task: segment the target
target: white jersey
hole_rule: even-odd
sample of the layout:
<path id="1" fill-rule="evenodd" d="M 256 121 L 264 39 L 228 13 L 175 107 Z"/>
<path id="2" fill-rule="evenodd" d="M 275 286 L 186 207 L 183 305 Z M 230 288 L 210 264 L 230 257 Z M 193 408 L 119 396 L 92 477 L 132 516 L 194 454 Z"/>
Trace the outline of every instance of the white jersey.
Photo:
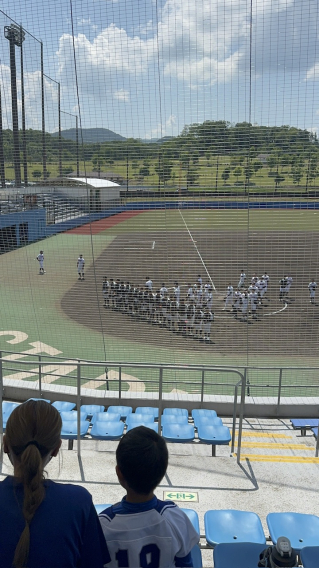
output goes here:
<path id="1" fill-rule="evenodd" d="M 241 272 L 238 285 L 238 288 L 243 287 L 245 282 L 246 276 L 247 275 L 243 272 Z"/>
<path id="2" fill-rule="evenodd" d="M 242 313 L 245 314 L 247 312 L 248 306 L 248 298 L 247 296 L 243 296 L 241 302 Z"/>
<path id="3" fill-rule="evenodd" d="M 77 261 L 77 263 L 78 271 L 82 271 L 84 267 L 85 263 L 85 261 L 83 257 L 79 257 Z"/>
<path id="4" fill-rule="evenodd" d="M 145 282 L 145 287 L 146 287 L 150 290 L 152 290 L 153 284 L 152 280 L 150 279 Z"/>
<path id="5" fill-rule="evenodd" d="M 111 568 L 122 566 L 129 568 L 142 568 L 148 566 L 153 567 L 174 568 L 178 563 L 178 559 L 190 560 L 190 551 L 199 540 L 199 535 L 186 515 L 171 501 L 161 501 L 155 497 L 146 503 L 133 504 L 128 502 L 124 499 L 119 503 L 103 511 L 99 516 L 100 521 L 110 556 L 112 560 L 104 566 Z"/>
<path id="6" fill-rule="evenodd" d="M 312 281 L 312 282 L 309 283 L 308 287 L 310 294 L 311 297 L 314 297 L 315 295 L 316 289 L 318 285 L 317 284 L 317 283 Z"/>
<path id="7" fill-rule="evenodd" d="M 37 259 L 39 263 L 41 270 L 43 267 L 44 259 L 44 255 L 43 253 L 39 253 L 37 257 Z"/>
<path id="8" fill-rule="evenodd" d="M 231 285 L 227 287 L 226 296 L 226 298 L 232 298 L 233 296 L 233 285 L 232 287 Z"/>
<path id="9" fill-rule="evenodd" d="M 160 288 L 160 292 L 161 296 L 165 296 L 168 292 L 168 289 L 164 286 L 163 286 Z"/>
<path id="10" fill-rule="evenodd" d="M 255 292 L 251 292 L 248 297 L 249 297 L 249 299 L 251 307 L 251 311 L 252 311 L 256 310 L 258 301 L 258 294 Z"/>

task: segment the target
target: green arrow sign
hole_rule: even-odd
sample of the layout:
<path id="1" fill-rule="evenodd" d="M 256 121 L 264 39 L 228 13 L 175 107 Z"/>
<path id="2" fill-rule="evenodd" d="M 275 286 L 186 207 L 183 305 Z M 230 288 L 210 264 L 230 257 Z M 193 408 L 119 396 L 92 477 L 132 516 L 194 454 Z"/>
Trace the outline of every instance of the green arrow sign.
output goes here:
<path id="1" fill-rule="evenodd" d="M 196 492 L 191 492 L 193 493 L 181 491 L 165 491 L 164 494 L 164 500 L 170 500 L 182 502 L 192 501 L 193 502 L 198 502 L 198 493 Z"/>

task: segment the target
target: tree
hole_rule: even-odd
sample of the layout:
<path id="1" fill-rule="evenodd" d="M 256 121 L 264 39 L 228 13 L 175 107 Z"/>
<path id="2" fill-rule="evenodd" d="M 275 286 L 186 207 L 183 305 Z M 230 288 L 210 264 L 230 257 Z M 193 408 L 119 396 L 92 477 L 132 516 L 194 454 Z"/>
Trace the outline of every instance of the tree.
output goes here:
<path id="1" fill-rule="evenodd" d="M 263 165 L 261 161 L 257 160 L 258 161 L 254 161 L 252 165 L 253 169 L 255 173 L 256 175 L 257 173 L 257 172 L 263 168 Z"/>
<path id="2" fill-rule="evenodd" d="M 198 179 L 199 177 L 198 170 L 194 167 L 193 166 L 189 166 L 189 167 L 186 174 L 186 186 L 188 190 L 189 186 L 193 186 Z"/>
<path id="3" fill-rule="evenodd" d="M 230 168 L 225 168 L 221 175 L 222 180 L 223 179 L 225 185 L 227 183 L 225 182 L 229 179 L 230 175 L 230 170 L 231 172 Z"/>
<path id="4" fill-rule="evenodd" d="M 150 171 L 148 167 L 146 166 L 144 166 L 139 169 L 139 175 L 143 177 L 146 177 L 150 175 Z"/>
<path id="5" fill-rule="evenodd" d="M 280 174 L 279 174 L 278 170 L 274 179 L 275 183 L 275 190 L 277 189 L 281 182 L 285 181 L 285 177 Z"/>
<path id="6" fill-rule="evenodd" d="M 237 179 L 237 184 L 238 182 L 238 178 L 242 175 L 243 171 L 241 167 L 239 166 L 238 166 L 234 169 L 233 173 Z"/>
<path id="7" fill-rule="evenodd" d="M 292 169 L 292 175 L 293 183 L 296 185 L 298 185 L 300 182 L 302 178 L 303 173 L 301 168 L 297 167 L 296 167 Z"/>
<path id="8" fill-rule="evenodd" d="M 40 170 L 35 170 L 32 172 L 32 176 L 36 179 L 37 179 L 41 178 L 42 174 L 42 171 Z"/>
<path id="9" fill-rule="evenodd" d="M 74 170 L 75 169 L 71 166 L 67 166 L 62 168 L 62 175 L 65 176 L 73 172 Z"/>
<path id="10" fill-rule="evenodd" d="M 167 157 L 163 156 L 160 153 L 157 164 L 155 166 L 155 172 L 157 173 L 159 180 L 159 182 L 163 182 L 164 186 L 170 178 L 172 172 L 173 164 Z"/>

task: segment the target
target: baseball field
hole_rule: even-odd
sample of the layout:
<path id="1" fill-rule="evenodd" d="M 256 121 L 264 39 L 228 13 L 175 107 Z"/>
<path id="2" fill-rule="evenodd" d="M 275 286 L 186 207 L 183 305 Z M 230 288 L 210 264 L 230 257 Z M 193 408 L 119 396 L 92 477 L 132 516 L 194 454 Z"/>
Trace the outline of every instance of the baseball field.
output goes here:
<path id="1" fill-rule="evenodd" d="M 318 212 L 311 210 L 164 210 L 138 211 L 131 215 L 122 214 L 60 234 L 3 255 L 0 259 L 1 295 L 1 349 L 22 352 L 39 353 L 39 341 L 44 353 L 85 360 L 214 365 L 264 367 L 254 373 L 254 378 L 265 383 L 275 375 L 268 368 L 281 366 L 304 367 L 316 365 L 319 317 L 319 291 L 318 305 L 309 303 L 308 285 L 312 278 L 318 279 L 319 233 Z M 200 273 L 204 281 L 212 284 L 214 293 L 213 308 L 215 319 L 212 326 L 211 343 L 203 343 L 103 306 L 102 285 L 103 276 L 143 285 L 147 276 L 151 276 L 156 290 L 163 282 L 170 289 L 177 280 L 181 287 L 181 297 L 186 294 L 188 282 L 193 284 Z M 223 311 L 225 290 L 230 282 L 236 288 L 242 268 L 246 271 L 248 281 L 254 273 L 261 275 L 266 271 L 271 278 L 265 304 L 257 309 L 257 320 L 234 318 L 231 311 Z M 294 279 L 287 302 L 279 302 L 279 279 L 289 273 Z M 292 371 L 286 374 L 287 385 L 307 380 L 309 372 Z M 85 260 L 85 281 L 77 279 L 77 258 L 81 252 Z M 40 275 L 36 258 L 40 250 L 44 251 L 46 274 Z M 56 382 L 74 384 L 72 377 L 57 377 Z M 139 378 L 144 379 L 150 372 L 140 371 Z M 313 384 L 318 379 L 310 374 Z"/>

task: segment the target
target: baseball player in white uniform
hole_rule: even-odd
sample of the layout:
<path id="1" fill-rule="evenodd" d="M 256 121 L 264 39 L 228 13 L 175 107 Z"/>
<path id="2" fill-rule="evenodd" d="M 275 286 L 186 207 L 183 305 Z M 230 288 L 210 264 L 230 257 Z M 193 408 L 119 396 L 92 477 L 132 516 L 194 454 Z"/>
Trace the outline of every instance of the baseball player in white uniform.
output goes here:
<path id="1" fill-rule="evenodd" d="M 44 257 L 43 250 L 40 250 L 40 252 L 37 257 L 37 259 L 39 263 L 39 274 L 43 274 L 45 273 L 44 266 Z"/>
<path id="2" fill-rule="evenodd" d="M 145 287 L 149 288 L 147 289 L 151 291 L 152 291 L 153 285 L 153 283 L 149 276 L 146 277 Z"/>
<path id="3" fill-rule="evenodd" d="M 210 337 L 212 321 L 213 321 L 214 317 L 212 313 L 207 306 L 204 311 L 202 323 L 203 337 L 204 341 L 209 342 L 210 342 Z"/>
<path id="4" fill-rule="evenodd" d="M 84 271 L 85 261 L 82 254 L 80 254 L 78 258 L 77 263 L 78 279 L 80 280 L 84 280 Z"/>
<path id="5" fill-rule="evenodd" d="M 228 305 L 232 306 L 233 302 L 233 287 L 230 282 L 229 284 L 226 291 L 225 301 L 225 305 L 223 309 L 224 312 L 227 309 Z"/>
<path id="6" fill-rule="evenodd" d="M 251 314 L 253 319 L 256 319 L 257 316 L 256 313 L 258 301 L 258 296 L 257 292 L 253 291 L 251 292 L 250 292 L 248 296 L 250 304 Z"/>
<path id="7" fill-rule="evenodd" d="M 246 275 L 243 269 L 242 269 L 239 280 L 238 287 L 239 289 L 245 286 Z"/>
<path id="8" fill-rule="evenodd" d="M 314 304 L 315 302 L 315 295 L 317 286 L 318 286 L 314 279 L 309 283 L 308 287 L 310 295 L 310 303 Z"/>
<path id="9" fill-rule="evenodd" d="M 241 301 L 241 305 L 242 317 L 244 321 L 247 320 L 248 304 L 248 296 L 247 292 L 245 292 L 242 297 Z"/>

